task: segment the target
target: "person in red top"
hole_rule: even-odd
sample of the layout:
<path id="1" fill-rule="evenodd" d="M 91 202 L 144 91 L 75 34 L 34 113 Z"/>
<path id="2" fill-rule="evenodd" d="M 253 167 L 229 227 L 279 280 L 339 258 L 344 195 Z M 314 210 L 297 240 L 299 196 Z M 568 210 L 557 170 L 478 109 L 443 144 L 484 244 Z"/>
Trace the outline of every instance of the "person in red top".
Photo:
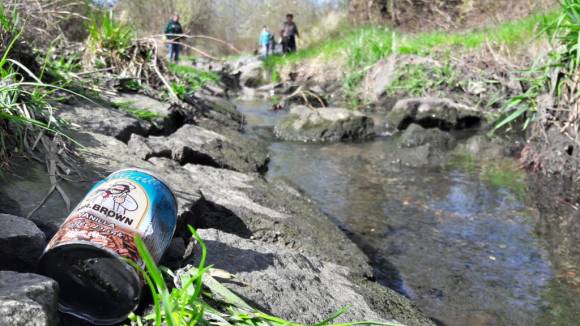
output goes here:
<path id="1" fill-rule="evenodd" d="M 286 14 L 286 21 L 283 23 L 282 28 L 280 33 L 282 38 L 283 54 L 295 52 L 297 50 L 296 43 L 296 37 L 299 37 L 299 32 L 297 27 L 293 20 L 294 18 L 293 14 Z"/>

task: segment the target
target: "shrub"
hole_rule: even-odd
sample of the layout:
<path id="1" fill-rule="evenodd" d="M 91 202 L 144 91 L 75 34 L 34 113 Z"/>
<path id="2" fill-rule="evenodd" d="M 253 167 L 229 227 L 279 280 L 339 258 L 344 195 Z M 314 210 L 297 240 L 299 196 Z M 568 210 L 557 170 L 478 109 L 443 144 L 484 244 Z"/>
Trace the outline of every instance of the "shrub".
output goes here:
<path id="1" fill-rule="evenodd" d="M 94 16 L 88 25 L 88 33 L 89 31 L 88 45 L 92 52 L 112 52 L 120 54 L 124 54 L 131 46 L 135 38 L 135 34 L 132 28 L 116 21 L 106 14 L 101 14 L 103 15 Z"/>

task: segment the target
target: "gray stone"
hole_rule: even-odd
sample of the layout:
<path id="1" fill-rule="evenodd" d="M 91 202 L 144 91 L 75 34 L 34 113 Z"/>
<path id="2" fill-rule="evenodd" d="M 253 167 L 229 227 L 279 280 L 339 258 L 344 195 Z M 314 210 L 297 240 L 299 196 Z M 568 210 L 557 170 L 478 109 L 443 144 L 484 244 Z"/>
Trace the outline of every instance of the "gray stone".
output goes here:
<path id="1" fill-rule="evenodd" d="M 130 154 L 127 145 L 110 137 L 98 134 L 86 133 L 75 137 L 82 144 L 92 144 L 82 154 L 88 164 L 82 168 L 99 171 L 99 174 L 105 175 L 122 168 L 139 168 L 149 170 L 158 175 L 171 185 L 178 199 L 178 216 L 181 222 L 204 228 L 216 228 L 245 237 L 253 236 L 268 242 L 280 242 L 291 248 L 307 250 L 313 254 L 349 267 L 358 275 L 371 275 L 372 271 L 367 261 L 367 257 L 307 198 L 286 182 L 279 180 L 268 182 L 258 175 L 248 174 L 205 166 L 188 164 L 183 167 L 166 158 L 158 158 L 152 162 L 142 160 L 135 155 Z"/>
<path id="2" fill-rule="evenodd" d="M 415 123 L 427 128 L 435 127 L 446 130 L 455 129 L 465 129 L 477 126 L 484 120 L 483 115 L 480 111 L 455 102 L 449 99 L 437 98 L 409 98 L 397 102 L 393 109 L 386 117 L 390 127 L 402 130 L 407 128 L 411 123 Z"/>
<path id="3" fill-rule="evenodd" d="M 21 326 L 53 326 L 57 324 L 58 320 L 57 310 L 58 292 L 58 287 L 56 282 L 46 277 L 34 274 L 24 274 L 7 271 L 0 271 L 0 325 Z"/>
<path id="4" fill-rule="evenodd" d="M 304 141 L 325 142 L 367 139 L 373 136 L 374 123 L 370 117 L 366 116 L 361 113 L 340 108 L 324 108 L 314 109 L 303 106 L 295 106 L 291 110 L 288 116 L 276 125 L 274 131 L 277 137 L 284 140 L 293 141 Z"/>
<path id="5" fill-rule="evenodd" d="M 441 64 L 431 58 L 412 55 L 406 55 L 394 54 L 377 62 L 367 73 L 362 82 L 362 95 L 364 99 L 371 103 L 381 101 L 385 94 L 388 86 L 392 84 L 400 76 L 397 68 L 409 65 L 417 65 L 440 66 Z"/>
<path id="6" fill-rule="evenodd" d="M 44 233 L 30 220 L 20 217 L 4 214 L 0 214 L 0 269 L 3 270 L 29 271 L 34 270 L 38 259 L 42 253 L 46 244 L 46 239 Z"/>
<path id="7" fill-rule="evenodd" d="M 229 60 L 229 61 L 225 63 L 225 68 L 230 70 L 233 71 L 239 70 L 241 67 L 246 65 L 250 63 L 258 61 L 258 57 L 248 55 L 244 55 L 237 58 L 233 60 Z"/>
<path id="8" fill-rule="evenodd" d="M 503 159 L 509 157 L 515 157 L 520 153 L 523 146 L 523 141 L 511 141 L 497 137 L 491 138 L 485 135 L 475 135 L 457 147 L 456 152 L 460 154 L 466 153 L 481 160 L 486 160 Z"/>
<path id="9" fill-rule="evenodd" d="M 193 62 L 193 66 L 201 70 L 209 71 L 218 72 L 222 71 L 224 68 L 224 64 L 225 63 L 205 58 L 195 58 Z"/>
<path id="10" fill-rule="evenodd" d="M 392 55 L 387 58 L 380 61 L 371 69 L 369 70 L 362 83 L 363 95 L 365 99 L 374 102 L 379 100 L 385 93 L 387 87 L 393 82 L 396 77 L 395 70 L 396 72 L 396 55 Z"/>
<path id="11" fill-rule="evenodd" d="M 185 101 L 189 104 L 202 116 L 216 121 L 233 129 L 238 128 L 243 124 L 243 117 L 234 104 L 228 100 L 223 98 L 197 93 L 193 96 L 191 95 L 185 97 Z"/>
<path id="12" fill-rule="evenodd" d="M 437 129 L 426 129 L 418 125 L 413 123 L 404 131 L 399 140 L 399 146 L 405 148 L 415 148 L 427 144 L 431 144 L 434 148 L 444 150 L 452 149 L 455 145 L 455 140 L 453 136 L 447 132 Z"/>
<path id="13" fill-rule="evenodd" d="M 440 167 L 445 165 L 448 161 L 448 157 L 447 153 L 437 146 L 429 143 L 417 147 L 400 149 L 394 157 L 398 157 L 396 161 L 389 163 L 394 163 L 398 165 L 417 168 L 422 167 Z"/>
<path id="14" fill-rule="evenodd" d="M 183 165 L 188 163 L 199 164 L 230 169 L 243 172 L 263 172 L 267 169 L 268 157 L 267 152 L 253 141 L 242 137 L 230 138 L 194 125 L 185 125 L 169 137 L 153 137 L 145 138 L 134 134 L 129 142 L 129 148 L 132 153 L 143 159 L 154 157 L 166 157 L 171 158 Z"/>
<path id="15" fill-rule="evenodd" d="M 205 94 L 206 95 L 218 97 L 222 97 L 222 98 L 227 96 L 227 90 L 224 88 L 225 86 L 213 84 L 209 84 L 211 85 L 206 85 L 202 88 L 201 92 Z"/>
<path id="16" fill-rule="evenodd" d="M 46 169 L 46 165 L 32 160 L 14 160 L 12 166 L 11 173 L 6 175 L 4 179 L 0 184 L 0 191 L 8 195 L 21 209 L 22 215 L 28 215 L 32 210 L 36 208 L 52 187 Z M 67 208 L 64 201 L 55 191 L 34 214 L 30 218 L 44 233 L 49 240 L 58 229 L 70 212 Z M 70 199 L 73 205 L 79 202 L 91 187 L 93 183 L 104 176 L 88 170 L 81 175 L 72 175 L 68 177 L 72 180 L 79 180 L 76 182 L 60 182 L 59 184 Z M 121 142 L 111 137 L 108 138 Z"/>
<path id="17" fill-rule="evenodd" d="M 0 189 L 0 213 L 16 215 L 22 215 L 22 211 L 20 205 L 5 192 Z"/>
<path id="18" fill-rule="evenodd" d="M 258 87 L 256 90 L 257 92 L 264 93 L 271 95 L 274 95 L 283 88 L 284 84 L 282 83 L 271 83 Z"/>
<path id="19" fill-rule="evenodd" d="M 146 135 L 151 127 L 151 123 L 137 119 L 126 113 L 115 109 L 109 108 L 94 104 L 84 103 L 80 103 L 75 105 L 64 105 L 55 111 L 55 115 L 59 118 L 67 120 L 80 129 L 100 133 L 117 138 L 122 141 L 127 142 L 132 134 Z"/>
<path id="20" fill-rule="evenodd" d="M 241 85 L 245 87 L 254 88 L 261 86 L 264 82 L 265 78 L 264 77 L 264 71 L 263 66 L 261 61 L 255 60 L 244 65 L 239 68 Z"/>
<path id="21" fill-rule="evenodd" d="M 177 106 L 167 102 L 163 102 L 148 96 L 136 93 L 121 93 L 112 97 L 111 101 L 117 105 L 122 106 L 127 106 L 133 109 L 148 111 L 156 115 L 152 120 L 151 118 L 152 125 L 150 133 L 169 135 L 183 125 L 183 121 L 185 118 Z"/>
<path id="22" fill-rule="evenodd" d="M 225 281 L 227 286 L 257 306 L 285 319 L 297 322 L 312 324 L 323 320 L 343 307 L 350 306 L 347 312 L 339 318 L 337 322 L 369 320 L 386 322 L 385 318 L 403 318 L 407 316 L 392 314 L 385 314 L 369 304 L 362 294 L 364 290 L 349 277 L 349 270 L 342 266 L 320 260 L 301 253 L 258 241 L 243 238 L 213 229 L 198 231 L 207 246 L 208 256 L 207 264 L 235 275 L 235 279 L 231 282 Z"/>

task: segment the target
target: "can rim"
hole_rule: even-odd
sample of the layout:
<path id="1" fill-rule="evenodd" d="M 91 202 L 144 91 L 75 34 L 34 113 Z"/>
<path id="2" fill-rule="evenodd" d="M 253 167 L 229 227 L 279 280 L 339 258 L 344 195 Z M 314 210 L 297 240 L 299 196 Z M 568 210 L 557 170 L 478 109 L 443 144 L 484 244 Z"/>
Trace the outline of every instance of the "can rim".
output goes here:
<path id="1" fill-rule="evenodd" d="M 113 172 L 109 174 L 109 176 L 113 175 L 117 173 L 128 171 L 135 171 L 144 173 L 149 175 L 157 180 L 163 184 L 170 192 L 175 202 L 175 209 L 177 214 L 178 206 L 178 200 L 172 187 L 165 180 L 149 170 L 140 168 L 124 168 L 126 169 L 121 169 Z"/>
<path id="2" fill-rule="evenodd" d="M 45 251 L 39 259 L 39 266 L 49 253 L 53 251 L 66 249 L 66 247 L 85 247 L 103 252 L 120 262 L 120 266 L 125 266 L 130 271 L 136 282 L 138 294 L 139 299 L 136 305 L 125 315 L 121 317 L 117 317 L 106 319 L 96 319 L 85 313 L 80 313 L 67 306 L 62 304 L 59 298 L 58 306 L 58 310 L 63 313 L 68 314 L 87 321 L 95 325 L 109 325 L 120 322 L 127 319 L 128 314 L 139 306 L 139 301 L 141 301 L 143 293 L 143 280 L 139 272 L 135 268 L 125 261 L 125 258 L 114 251 L 110 249 L 92 242 L 84 240 L 75 240 L 75 242 L 62 244 Z"/>

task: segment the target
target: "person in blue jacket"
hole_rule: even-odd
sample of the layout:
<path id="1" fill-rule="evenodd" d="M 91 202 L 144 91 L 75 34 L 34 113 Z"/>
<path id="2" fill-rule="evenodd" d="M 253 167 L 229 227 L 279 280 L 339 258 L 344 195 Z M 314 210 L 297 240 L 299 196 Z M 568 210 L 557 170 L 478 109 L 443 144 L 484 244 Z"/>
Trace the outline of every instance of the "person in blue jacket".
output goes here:
<path id="1" fill-rule="evenodd" d="M 268 57 L 272 52 L 272 51 L 274 44 L 274 36 L 270 31 L 267 26 L 264 26 L 259 39 L 259 43 L 261 50 L 261 56 L 264 58 Z"/>

